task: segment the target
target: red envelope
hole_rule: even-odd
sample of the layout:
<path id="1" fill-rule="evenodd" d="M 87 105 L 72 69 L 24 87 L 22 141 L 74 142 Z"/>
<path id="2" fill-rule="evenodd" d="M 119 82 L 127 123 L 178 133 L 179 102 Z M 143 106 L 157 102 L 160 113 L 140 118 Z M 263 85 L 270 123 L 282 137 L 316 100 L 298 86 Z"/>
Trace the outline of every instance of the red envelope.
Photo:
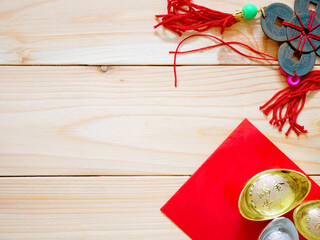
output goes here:
<path id="1" fill-rule="evenodd" d="M 249 179 L 263 170 L 282 168 L 304 172 L 295 164 L 258 130 L 247 120 L 244 120 L 208 159 L 166 204 L 162 207 L 161 211 L 166 215 L 193 240 L 257 240 L 262 230 L 271 221 L 264 221 L 258 222 L 247 220 L 240 215 L 238 208 L 238 199 L 243 188 Z M 320 199 L 320 188 L 314 181 L 310 179 L 312 186 L 311 190 L 305 201 Z M 292 220 L 292 211 L 284 215 Z M 299 239 L 305 239 L 301 235 Z"/>

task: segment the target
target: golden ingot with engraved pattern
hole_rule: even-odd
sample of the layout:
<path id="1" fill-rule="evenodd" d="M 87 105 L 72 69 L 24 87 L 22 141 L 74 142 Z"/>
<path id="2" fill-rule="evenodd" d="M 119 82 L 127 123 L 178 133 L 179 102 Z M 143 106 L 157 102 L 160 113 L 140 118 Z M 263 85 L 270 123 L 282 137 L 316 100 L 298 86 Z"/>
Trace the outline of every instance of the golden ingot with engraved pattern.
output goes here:
<path id="1" fill-rule="evenodd" d="M 320 238 L 320 200 L 314 200 L 305 203 L 295 209 L 294 214 L 294 221 L 296 226 L 298 230 L 303 236 L 309 240 L 319 240 Z"/>
<path id="2" fill-rule="evenodd" d="M 283 215 L 296 207 L 309 193 L 311 186 L 309 179 L 303 174 L 296 171 L 285 169 L 273 169 L 271 170 L 263 171 L 250 179 L 240 194 L 238 206 L 241 214 L 244 218 L 255 221 L 259 221 L 271 219 Z"/>

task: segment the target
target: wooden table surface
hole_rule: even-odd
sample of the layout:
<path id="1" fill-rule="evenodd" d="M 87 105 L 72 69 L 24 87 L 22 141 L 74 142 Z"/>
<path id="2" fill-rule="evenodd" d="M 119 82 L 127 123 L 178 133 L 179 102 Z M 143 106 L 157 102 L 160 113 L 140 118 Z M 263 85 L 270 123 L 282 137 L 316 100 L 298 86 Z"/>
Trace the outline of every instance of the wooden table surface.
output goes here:
<path id="1" fill-rule="evenodd" d="M 297 164 L 320 184 L 320 92 L 312 93 L 299 119 L 311 133 L 298 138 L 292 133 L 288 138 L 269 125 L 267 118 L 257 108 L 287 84 L 280 75 L 277 66 L 267 62 L 252 61 L 240 56 L 224 47 L 178 57 L 179 88 L 173 88 L 173 56 L 167 53 L 175 48 L 182 38 L 162 28 L 153 30 L 156 21 L 153 15 L 166 12 L 166 0 L 1 0 L 0 7 L 0 233 L 0 239 L 47 240 L 57 239 L 160 240 L 183 240 L 189 238 L 158 210 L 222 142 L 243 119 L 247 118 Z M 225 31 L 224 39 L 244 42 L 259 50 L 276 56 L 278 44 L 265 37 L 257 20 L 240 22 Z M 194 0 L 199 4 L 225 12 L 233 12 L 246 4 L 246 0 Z M 200 38 L 189 42 L 183 49 L 207 46 L 212 40 Z M 251 3 L 261 6 L 278 1 L 252 0 Z M 293 6 L 293 0 L 280 0 L 288 5 Z M 218 28 L 208 32 L 220 36 Z"/>

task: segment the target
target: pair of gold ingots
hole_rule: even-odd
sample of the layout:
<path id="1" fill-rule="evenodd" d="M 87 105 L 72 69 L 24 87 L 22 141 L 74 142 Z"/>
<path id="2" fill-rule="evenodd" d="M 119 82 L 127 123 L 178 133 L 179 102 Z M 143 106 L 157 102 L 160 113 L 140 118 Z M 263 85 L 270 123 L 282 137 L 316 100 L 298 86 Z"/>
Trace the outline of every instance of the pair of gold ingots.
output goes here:
<path id="1" fill-rule="evenodd" d="M 311 184 L 308 178 L 300 172 L 284 169 L 275 169 L 262 172 L 250 179 L 242 191 L 239 200 L 239 210 L 242 216 L 249 220 L 258 221 L 267 220 L 275 218 L 263 231 L 258 240 L 298 240 L 299 236 L 297 230 L 308 240 L 320 240 L 320 200 L 309 201 L 296 208 L 293 214 L 294 224 L 288 219 L 283 217 L 279 218 L 278 217 L 290 211 L 299 205 L 305 198 L 308 194 L 311 188 Z"/>

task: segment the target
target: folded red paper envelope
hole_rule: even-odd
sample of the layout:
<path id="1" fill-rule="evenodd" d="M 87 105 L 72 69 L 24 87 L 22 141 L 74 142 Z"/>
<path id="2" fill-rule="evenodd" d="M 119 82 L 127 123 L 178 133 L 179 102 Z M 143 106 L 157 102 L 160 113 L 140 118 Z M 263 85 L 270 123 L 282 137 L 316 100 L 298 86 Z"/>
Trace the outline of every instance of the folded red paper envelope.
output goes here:
<path id="1" fill-rule="evenodd" d="M 257 222 L 244 219 L 240 214 L 238 208 L 238 199 L 243 188 L 249 179 L 263 170 L 282 168 L 304 172 L 295 164 L 258 130 L 248 120 L 244 120 L 233 132 L 167 203 L 162 207 L 161 211 L 166 215 L 189 236 L 192 240 L 257 240 L 262 230 L 270 221 L 265 221 Z M 309 200 L 320 199 L 320 188 L 314 181 L 310 179 L 312 185 L 311 190 L 304 202 Z M 285 215 L 292 220 L 292 211 Z M 305 239 L 301 235 L 299 239 Z"/>

